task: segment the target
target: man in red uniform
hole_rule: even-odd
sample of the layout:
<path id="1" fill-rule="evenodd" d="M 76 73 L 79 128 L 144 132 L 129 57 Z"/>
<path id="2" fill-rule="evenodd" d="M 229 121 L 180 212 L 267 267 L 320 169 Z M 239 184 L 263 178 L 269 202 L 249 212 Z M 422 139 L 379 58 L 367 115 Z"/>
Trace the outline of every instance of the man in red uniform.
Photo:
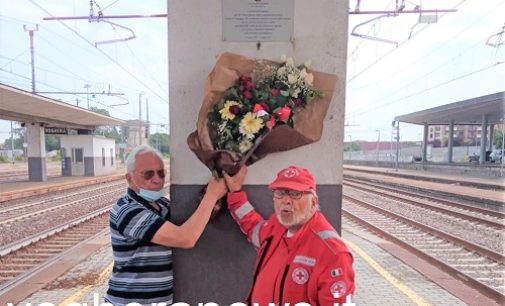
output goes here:
<path id="1" fill-rule="evenodd" d="M 269 187 L 273 191 L 274 213 L 267 221 L 258 214 L 248 200 L 246 193 L 240 190 L 248 170 L 244 166 L 233 178 L 225 174 L 225 178 L 229 191 L 227 199 L 229 209 L 233 217 L 258 252 L 252 287 L 247 302 L 250 306 L 255 303 L 261 306 L 273 303 L 277 305 L 294 304 L 301 302 L 309 303 L 314 306 L 327 306 L 346 302 L 346 296 L 354 294 L 354 272 L 352 267 L 353 257 L 336 231 L 329 223 L 319 210 L 315 179 L 306 168 L 291 166 L 280 171 Z"/>

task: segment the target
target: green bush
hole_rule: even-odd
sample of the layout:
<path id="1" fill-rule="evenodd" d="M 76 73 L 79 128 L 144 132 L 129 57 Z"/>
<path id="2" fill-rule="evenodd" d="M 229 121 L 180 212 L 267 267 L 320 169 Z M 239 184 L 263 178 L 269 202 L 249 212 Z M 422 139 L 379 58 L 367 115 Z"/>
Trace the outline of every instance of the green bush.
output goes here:
<path id="1" fill-rule="evenodd" d="M 0 163 L 7 163 L 11 161 L 5 156 L 1 155 L 0 155 Z"/>

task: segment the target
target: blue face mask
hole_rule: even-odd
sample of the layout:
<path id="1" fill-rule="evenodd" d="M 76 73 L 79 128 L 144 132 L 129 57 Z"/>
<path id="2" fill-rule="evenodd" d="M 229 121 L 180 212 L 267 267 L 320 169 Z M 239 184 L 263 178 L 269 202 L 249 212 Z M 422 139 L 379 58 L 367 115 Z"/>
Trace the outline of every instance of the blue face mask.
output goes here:
<path id="1" fill-rule="evenodd" d="M 164 194 L 163 189 L 162 189 L 158 191 L 153 191 L 140 188 L 139 194 L 138 195 L 144 199 L 150 202 L 154 202 L 158 200 L 164 196 Z"/>

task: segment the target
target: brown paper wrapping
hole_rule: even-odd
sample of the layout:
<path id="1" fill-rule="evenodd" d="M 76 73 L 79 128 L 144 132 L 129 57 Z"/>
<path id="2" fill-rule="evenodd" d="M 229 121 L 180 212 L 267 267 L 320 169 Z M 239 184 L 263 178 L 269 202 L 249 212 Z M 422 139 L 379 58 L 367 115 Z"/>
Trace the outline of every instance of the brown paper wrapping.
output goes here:
<path id="1" fill-rule="evenodd" d="M 216 103 L 222 99 L 226 90 L 234 85 L 241 75 L 251 73 L 256 65 L 257 60 L 230 53 L 224 53 L 218 59 L 207 79 L 202 103 L 197 122 L 197 130 L 191 133 L 187 140 L 189 147 L 202 162 L 211 170 L 224 170 L 228 173 L 233 174 L 238 170 L 239 159 L 234 151 L 215 150 L 209 133 L 208 114 Z M 264 157 L 268 154 L 292 149 L 318 141 L 322 134 L 324 118 L 329 107 L 337 82 L 337 76 L 325 73 L 309 70 L 314 76 L 313 86 L 324 93 L 324 97 L 313 101 L 304 108 L 294 109 L 293 122 L 293 128 L 286 125 L 277 126 L 265 136 L 263 140 L 256 148 L 250 158 L 246 161 L 246 165 L 250 165 Z"/>

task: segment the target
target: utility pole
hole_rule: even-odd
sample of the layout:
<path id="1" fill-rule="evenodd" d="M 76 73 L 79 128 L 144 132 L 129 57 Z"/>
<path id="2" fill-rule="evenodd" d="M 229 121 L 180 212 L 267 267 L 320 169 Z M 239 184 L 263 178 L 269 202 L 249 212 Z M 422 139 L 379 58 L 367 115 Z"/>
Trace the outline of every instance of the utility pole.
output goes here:
<path id="1" fill-rule="evenodd" d="M 149 139 L 150 129 L 149 115 L 149 111 L 148 100 L 146 96 L 146 114 L 145 135 L 147 140 Z"/>
<path id="2" fill-rule="evenodd" d="M 139 94 L 139 115 L 138 134 L 138 138 L 139 142 L 138 145 L 141 145 L 142 143 L 141 138 L 142 140 L 141 135 L 142 135 L 141 132 L 142 123 L 141 122 L 142 118 L 141 113 L 142 106 L 141 108 L 141 97 L 143 93 L 141 91 Z"/>
<path id="3" fill-rule="evenodd" d="M 89 89 L 91 86 L 90 84 L 86 83 L 84 86 L 85 89 L 86 87 L 86 91 L 87 105 L 87 109 L 91 108 L 90 107 L 89 102 Z"/>
<path id="4" fill-rule="evenodd" d="M 14 153 L 14 138 L 13 125 L 13 121 L 11 121 L 11 150 L 12 164 L 16 163 L 15 162 Z"/>
<path id="5" fill-rule="evenodd" d="M 38 24 L 36 24 L 36 26 L 34 30 L 28 30 L 26 26 L 27 25 L 23 25 L 23 28 L 25 32 L 27 31 L 29 32 L 30 42 L 31 63 L 32 85 L 32 93 L 35 93 L 36 91 L 35 73 L 34 62 L 34 41 L 33 36 L 34 38 L 34 32 L 39 30 Z"/>
<path id="6" fill-rule="evenodd" d="M 376 156 L 377 166 L 379 162 L 379 154 L 380 138 L 380 133 L 381 131 L 380 130 L 376 130 L 374 131 L 378 133 L 378 137 L 376 147 L 376 152 L 377 150 L 376 154 L 377 154 Z"/>
<path id="7" fill-rule="evenodd" d="M 394 121 L 392 122 L 393 128 L 393 139 L 397 140 L 396 141 L 396 145 L 395 164 L 395 171 L 398 171 L 399 163 L 399 142 L 400 138 L 399 125 L 399 121 Z"/>

